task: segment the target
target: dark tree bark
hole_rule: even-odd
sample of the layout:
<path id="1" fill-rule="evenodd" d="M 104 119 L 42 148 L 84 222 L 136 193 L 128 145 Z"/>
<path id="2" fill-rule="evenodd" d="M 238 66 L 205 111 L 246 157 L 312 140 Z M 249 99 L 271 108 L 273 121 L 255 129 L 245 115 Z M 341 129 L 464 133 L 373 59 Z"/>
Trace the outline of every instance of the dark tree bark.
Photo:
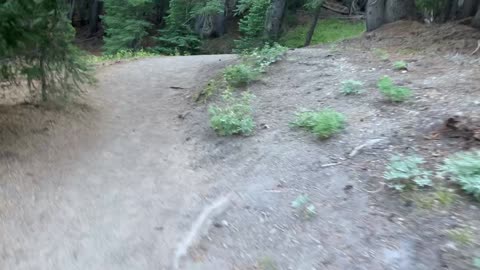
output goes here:
<path id="1" fill-rule="evenodd" d="M 479 7 L 473 20 L 472 21 L 472 26 L 478 29 L 480 29 L 480 7 Z"/>
<path id="2" fill-rule="evenodd" d="M 367 15 L 366 18 L 366 23 L 367 31 L 372 31 L 378 28 L 384 24 L 385 20 L 385 0 L 368 0 L 367 5 L 366 11 Z"/>
<path id="3" fill-rule="evenodd" d="M 310 45 L 314 33 L 319 19 L 322 7 L 320 7 L 316 9 L 313 16 L 313 20 L 308 32 L 307 31 L 306 39 L 304 45 L 306 47 Z"/>
<path id="4" fill-rule="evenodd" d="M 99 10 L 99 0 L 91 0 L 90 4 L 89 23 L 89 35 L 92 36 L 96 33 L 98 29 L 97 24 L 98 26 Z"/>
<path id="5" fill-rule="evenodd" d="M 463 3 L 460 14 L 460 18 L 466 18 L 472 16 L 476 15 L 475 14 L 478 1 L 476 0 L 464 0 Z"/>
<path id="6" fill-rule="evenodd" d="M 267 15 L 266 22 L 266 26 L 265 31 L 267 36 L 272 39 L 278 39 L 280 35 L 282 23 L 285 11 L 286 4 L 286 0 L 272 0 L 272 3 Z"/>
<path id="7" fill-rule="evenodd" d="M 414 14 L 415 10 L 415 5 L 414 0 L 386 0 L 385 7 L 385 18 L 384 16 L 385 23 L 389 23 L 393 22 L 410 17 Z"/>

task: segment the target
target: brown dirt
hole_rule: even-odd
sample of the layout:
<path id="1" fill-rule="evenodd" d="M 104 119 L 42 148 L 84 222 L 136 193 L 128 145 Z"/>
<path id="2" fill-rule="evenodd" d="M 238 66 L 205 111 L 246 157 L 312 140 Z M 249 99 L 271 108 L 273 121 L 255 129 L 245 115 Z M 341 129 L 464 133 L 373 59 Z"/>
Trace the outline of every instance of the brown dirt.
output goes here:
<path id="1" fill-rule="evenodd" d="M 258 129 L 251 137 L 217 137 L 208 126 L 207 105 L 192 104 L 191 100 L 200 85 L 205 83 L 207 74 L 213 75 L 230 56 L 167 57 L 141 60 L 106 67 L 99 72 L 99 91 L 91 94 L 92 106 L 74 106 L 66 113 L 29 107 L 5 108 L 0 119 L 0 172 L 1 178 L 0 241 L 6 248 L 0 249 L 0 265 L 6 269 L 169 269 L 175 248 L 189 230 L 196 218 L 214 198 L 233 193 L 230 208 L 216 216 L 208 233 L 189 250 L 189 256 L 181 261 L 181 268 L 190 270 L 231 269 L 399 269 L 404 270 L 473 269 L 472 259 L 480 256 L 479 236 L 480 218 L 479 205 L 445 180 L 436 179 L 436 188 L 399 194 L 384 187 L 382 175 L 389 157 L 396 153 L 424 155 L 431 169 L 445 157 L 466 147 L 479 148 L 477 144 L 466 144 L 464 137 L 436 136 L 451 115 L 479 116 L 480 100 L 478 58 L 468 54 L 472 48 L 431 50 L 439 43 L 410 40 L 400 43 L 396 37 L 387 37 L 379 30 L 374 38 L 356 39 L 333 46 L 290 51 L 284 61 L 274 65 L 264 79 L 248 87 L 257 97 L 253 104 Z M 289 126 L 299 108 L 318 109 L 329 107 L 344 113 L 349 121 L 344 132 L 328 140 L 320 141 L 304 131 Z M 409 87 L 416 93 L 412 99 L 402 104 L 392 104 L 384 101 L 376 88 L 377 79 L 387 74 L 400 84 Z M 290 207 L 291 202 L 302 193 L 308 195 L 318 214 L 309 220 Z M 348 78 L 365 82 L 365 92 L 357 96 L 341 96 L 340 83 Z M 434 198 L 441 187 L 453 189 L 454 203 L 443 206 Z M 459 232 L 471 231 L 471 243 L 463 244 L 451 237 L 452 230 Z M 405 60 L 410 64 L 408 73 L 392 71 L 394 60 Z M 373 140 L 378 142 L 361 150 L 355 157 L 348 157 L 354 148 Z M 376 48 L 389 52 L 389 59 L 381 59 Z"/>

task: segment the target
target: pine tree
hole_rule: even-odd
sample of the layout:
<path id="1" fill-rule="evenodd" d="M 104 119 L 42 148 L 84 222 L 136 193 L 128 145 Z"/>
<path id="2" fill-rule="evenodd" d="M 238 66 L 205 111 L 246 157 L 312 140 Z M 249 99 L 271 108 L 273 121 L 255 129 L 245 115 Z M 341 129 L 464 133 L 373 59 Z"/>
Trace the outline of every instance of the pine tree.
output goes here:
<path id="1" fill-rule="evenodd" d="M 106 54 L 113 54 L 122 50 L 133 50 L 133 51 L 141 49 L 145 38 L 148 34 L 148 30 L 152 25 L 148 20 L 149 16 L 154 12 L 154 0 L 105 0 L 104 6 L 106 14 L 102 18 L 105 25 L 105 30 L 106 32 L 104 50 Z"/>
<path id="2" fill-rule="evenodd" d="M 270 6 L 271 2 L 270 0 L 241 0 L 237 7 L 237 14 L 245 14 L 244 17 L 240 20 L 239 25 L 240 32 L 242 33 L 242 38 L 236 41 L 236 46 L 238 50 L 246 50 L 251 49 L 262 46 L 264 42 L 268 41 L 268 37 L 265 32 L 266 18 L 268 10 Z"/>
<path id="3" fill-rule="evenodd" d="M 80 84 L 91 80 L 88 68 L 81 53 L 72 43 L 74 36 L 74 30 L 67 18 L 65 6 L 65 2 L 61 0 L 0 0 L 0 32 L 3 36 L 0 40 L 0 82 L 14 84 L 27 81 L 32 90 L 40 90 L 43 102 L 50 98 L 66 98 L 72 93 L 77 93 L 80 88 Z"/>

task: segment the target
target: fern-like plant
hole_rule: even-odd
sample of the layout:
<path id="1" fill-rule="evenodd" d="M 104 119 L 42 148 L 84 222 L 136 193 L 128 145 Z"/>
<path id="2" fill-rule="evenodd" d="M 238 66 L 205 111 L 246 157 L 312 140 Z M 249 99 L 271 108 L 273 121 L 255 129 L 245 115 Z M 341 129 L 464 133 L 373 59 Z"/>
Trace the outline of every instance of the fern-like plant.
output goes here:
<path id="1" fill-rule="evenodd" d="M 417 186 L 421 187 L 432 186 L 432 181 L 430 180 L 431 172 L 426 170 L 420 167 L 425 163 L 423 158 L 415 155 L 409 156 L 402 156 L 398 155 L 392 157 L 385 173 L 384 176 L 388 186 L 402 192 L 405 188 L 410 187 Z"/>
<path id="2" fill-rule="evenodd" d="M 341 131 L 345 125 L 345 116 L 340 113 L 330 109 L 326 109 L 319 111 L 306 111 L 297 113 L 296 120 L 292 123 L 294 126 L 304 128 L 310 131 L 317 136 L 322 139 L 326 139 Z"/>
<path id="3" fill-rule="evenodd" d="M 250 104 L 253 97 L 253 95 L 247 92 L 243 93 L 240 97 L 234 97 L 232 93 L 227 90 L 223 95 L 224 104 L 221 106 L 214 105 L 209 108 L 211 126 L 219 136 L 227 136 L 236 134 L 249 135 L 253 132 L 255 125 L 253 118 L 253 112 Z"/>
<path id="4" fill-rule="evenodd" d="M 392 102 L 402 102 L 408 99 L 412 94 L 411 90 L 408 88 L 395 85 L 391 78 L 387 76 L 384 76 L 383 78 L 379 80 L 378 85 L 378 87 L 380 91 L 387 99 L 388 100 Z"/>
<path id="5" fill-rule="evenodd" d="M 477 200 L 480 200 L 480 151 L 474 151 L 470 152 L 466 152 L 458 153 L 444 160 L 444 165 L 439 166 L 440 176 L 449 176 L 452 180 L 460 185 L 464 191 L 468 193 L 473 195 Z"/>

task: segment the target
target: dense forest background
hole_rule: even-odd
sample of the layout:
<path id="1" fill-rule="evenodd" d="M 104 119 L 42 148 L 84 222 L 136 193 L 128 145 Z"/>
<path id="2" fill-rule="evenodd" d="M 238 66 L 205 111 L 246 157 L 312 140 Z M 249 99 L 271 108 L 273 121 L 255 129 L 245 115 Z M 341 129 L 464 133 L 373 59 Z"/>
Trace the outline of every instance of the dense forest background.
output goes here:
<path id="1" fill-rule="evenodd" d="M 367 30 L 373 30 L 386 23 L 407 18 L 436 23 L 471 18 L 468 22 L 480 28 L 479 0 L 473 0 L 327 0 L 156 0 L 69 0 L 69 15 L 73 25 L 82 31 L 82 40 L 91 40 L 96 37 L 100 39 L 103 45 L 103 52 L 111 54 L 124 50 L 149 50 L 164 54 L 184 54 L 228 52 L 234 49 L 241 50 L 255 47 L 266 42 L 281 40 L 289 30 L 300 24 L 307 25 L 301 45 L 309 45 L 322 12 L 329 11 L 331 16 L 351 15 L 349 20 L 366 18 Z"/>
<path id="2" fill-rule="evenodd" d="M 480 28 L 480 0 L 0 0 L 0 82 L 3 87 L 27 81 L 30 89 L 39 89 L 43 100 L 50 96 L 66 98 L 67 93 L 77 92 L 82 84 L 93 79 L 85 52 L 104 56 L 141 53 L 171 55 L 206 54 L 240 52 L 251 50 L 276 41 L 286 47 L 298 47 L 355 36 L 365 31 L 371 31 L 387 23 L 405 19 L 409 19 L 431 23 L 441 23 L 452 20 Z M 322 30 L 322 35 L 317 35 L 317 30 Z"/>

